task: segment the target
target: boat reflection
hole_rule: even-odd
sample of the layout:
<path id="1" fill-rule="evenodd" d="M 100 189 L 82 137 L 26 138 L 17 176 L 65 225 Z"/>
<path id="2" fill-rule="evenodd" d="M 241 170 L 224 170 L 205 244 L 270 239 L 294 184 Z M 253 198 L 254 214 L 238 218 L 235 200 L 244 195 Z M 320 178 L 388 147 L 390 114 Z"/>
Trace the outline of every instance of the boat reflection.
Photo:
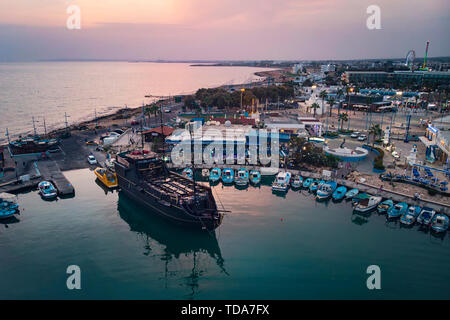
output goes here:
<path id="1" fill-rule="evenodd" d="M 157 257 L 165 263 L 164 277 L 167 285 L 167 282 L 171 276 L 175 276 L 179 277 L 179 271 L 169 271 L 170 262 L 174 260 L 173 267 L 177 268 L 181 262 L 176 260 L 190 258 L 192 261 L 192 268 L 190 274 L 184 277 L 186 286 L 190 287 L 190 292 L 187 298 L 194 298 L 199 288 L 199 282 L 202 276 L 207 273 L 207 268 L 211 266 L 211 260 L 218 266 L 220 272 L 228 275 L 224 265 L 224 261 L 216 236 L 215 231 L 211 232 L 191 229 L 186 229 L 167 221 L 136 204 L 127 197 L 119 192 L 118 203 L 118 211 L 121 218 L 130 226 L 130 230 L 143 236 L 144 242 L 144 255 Z M 164 247 L 162 254 L 154 254 L 160 245 Z"/>

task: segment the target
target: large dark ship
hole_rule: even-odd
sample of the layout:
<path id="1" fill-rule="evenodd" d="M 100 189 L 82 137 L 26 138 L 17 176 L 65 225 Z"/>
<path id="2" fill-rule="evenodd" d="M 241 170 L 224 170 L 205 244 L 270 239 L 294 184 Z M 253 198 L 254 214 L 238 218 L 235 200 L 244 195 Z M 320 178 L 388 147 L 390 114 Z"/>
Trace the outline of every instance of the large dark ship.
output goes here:
<path id="1" fill-rule="evenodd" d="M 58 139 L 42 139 L 37 136 L 35 137 L 30 137 L 22 138 L 18 140 L 10 142 L 9 147 L 13 155 L 32 154 L 42 153 L 51 150 L 58 148 Z"/>
<path id="2" fill-rule="evenodd" d="M 147 151 L 133 151 L 121 153 L 116 156 L 115 169 L 118 179 L 118 185 L 121 191 L 134 200 L 147 207 L 150 211 L 179 224 L 209 230 L 213 230 L 221 224 L 223 216 L 217 208 L 216 203 L 210 188 L 169 170 L 163 161 L 155 153 Z"/>

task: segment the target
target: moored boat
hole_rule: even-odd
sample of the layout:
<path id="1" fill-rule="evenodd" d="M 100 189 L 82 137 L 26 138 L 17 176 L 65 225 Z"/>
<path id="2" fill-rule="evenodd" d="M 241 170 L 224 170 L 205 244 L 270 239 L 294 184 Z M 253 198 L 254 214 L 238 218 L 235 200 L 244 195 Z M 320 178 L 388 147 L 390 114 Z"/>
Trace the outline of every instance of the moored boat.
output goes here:
<path id="1" fill-rule="evenodd" d="M 432 220 L 431 227 L 434 232 L 439 233 L 441 233 L 446 232 L 449 226 L 449 218 L 446 214 L 437 213 Z"/>
<path id="2" fill-rule="evenodd" d="M 39 193 L 43 199 L 50 200 L 56 198 L 58 193 L 56 188 L 55 188 L 51 182 L 47 181 L 43 181 L 38 184 Z"/>
<path id="3" fill-rule="evenodd" d="M 382 197 L 375 196 L 371 196 L 367 199 L 368 198 L 359 201 L 355 208 L 354 209 L 355 212 L 364 213 L 370 212 L 371 210 L 375 209 L 382 200 Z"/>
<path id="4" fill-rule="evenodd" d="M 311 184 L 314 180 L 315 179 L 309 178 L 308 178 L 304 180 L 302 184 L 303 188 L 309 189 L 309 188 Z"/>
<path id="5" fill-rule="evenodd" d="M 215 183 L 219 181 L 221 177 L 221 169 L 219 168 L 213 168 L 210 172 L 209 177 L 209 181 L 213 183 Z"/>
<path id="6" fill-rule="evenodd" d="M 400 218 L 400 222 L 405 225 L 409 225 L 407 226 L 413 225 L 416 221 L 421 211 L 421 208 L 418 206 L 410 206 L 407 211 L 407 212 L 403 214 Z"/>
<path id="7" fill-rule="evenodd" d="M 366 193 L 360 193 L 358 194 L 352 198 L 352 205 L 355 206 L 361 201 L 367 199 L 368 199 L 372 196 Z"/>
<path id="8" fill-rule="evenodd" d="M 254 185 L 258 185 L 261 181 L 261 175 L 260 171 L 256 170 L 251 170 L 249 173 L 249 177 L 250 183 L 252 183 Z"/>
<path id="9" fill-rule="evenodd" d="M 346 192 L 345 197 L 347 200 L 351 199 L 357 195 L 358 195 L 359 191 L 359 190 L 355 188 L 353 189 L 352 189 Z"/>
<path id="10" fill-rule="evenodd" d="M 401 202 L 396 204 L 387 210 L 387 217 L 390 219 L 398 218 L 407 212 L 408 208 L 408 204 L 404 202 Z"/>
<path id="11" fill-rule="evenodd" d="M 193 170 L 190 168 L 185 168 L 182 173 L 182 175 L 190 179 L 193 179 Z"/>
<path id="12" fill-rule="evenodd" d="M 223 183 L 226 184 L 232 184 L 234 180 L 234 170 L 229 168 L 227 168 L 222 170 L 222 176 L 221 178 Z"/>
<path id="13" fill-rule="evenodd" d="M 334 200 L 338 201 L 343 199 L 344 198 L 346 193 L 347 193 L 347 188 L 344 186 L 340 186 L 333 192 L 332 196 L 333 200 Z"/>
<path id="14" fill-rule="evenodd" d="M 392 200 L 388 199 L 380 203 L 377 208 L 377 211 L 382 214 L 387 213 L 388 210 L 394 206 L 394 202 Z"/>
<path id="15" fill-rule="evenodd" d="M 290 182 L 291 177 L 291 173 L 289 172 L 281 171 L 283 172 L 279 172 L 275 180 L 272 185 L 272 190 L 274 191 L 285 192 L 288 190 Z"/>
<path id="16" fill-rule="evenodd" d="M 247 169 L 243 168 L 242 168 L 238 170 L 235 176 L 234 181 L 237 186 L 247 186 L 249 182 L 249 173 Z"/>
<path id="17" fill-rule="evenodd" d="M 294 189 L 298 189 L 302 186 L 303 180 L 303 178 L 299 175 L 294 175 L 291 181 L 291 187 Z"/>
<path id="18" fill-rule="evenodd" d="M 17 198 L 15 195 L 7 193 L 0 193 L 0 219 L 7 219 L 12 217 L 16 214 L 19 213 L 19 207 L 17 203 Z"/>
<path id="19" fill-rule="evenodd" d="M 94 170 L 94 174 L 96 175 L 100 182 L 108 188 L 115 188 L 118 186 L 116 173 L 104 168 L 99 167 Z"/>
<path id="20" fill-rule="evenodd" d="M 432 208 L 427 207 L 423 207 L 423 208 L 420 214 L 417 219 L 417 221 L 419 224 L 427 226 L 430 225 L 432 220 L 436 213 Z"/>
<path id="21" fill-rule="evenodd" d="M 332 196 L 333 192 L 335 191 L 337 187 L 337 183 L 334 181 L 329 181 L 320 185 L 317 191 L 316 198 L 317 200 L 321 200 L 326 199 Z"/>
<path id="22" fill-rule="evenodd" d="M 116 154 L 115 169 L 117 175 L 120 192 L 146 208 L 148 213 L 160 216 L 185 227 L 192 227 L 207 230 L 213 230 L 221 224 L 224 215 L 218 209 L 211 188 L 205 185 L 196 183 L 195 181 L 168 169 L 165 162 L 155 153 L 142 151 L 134 151 Z"/>

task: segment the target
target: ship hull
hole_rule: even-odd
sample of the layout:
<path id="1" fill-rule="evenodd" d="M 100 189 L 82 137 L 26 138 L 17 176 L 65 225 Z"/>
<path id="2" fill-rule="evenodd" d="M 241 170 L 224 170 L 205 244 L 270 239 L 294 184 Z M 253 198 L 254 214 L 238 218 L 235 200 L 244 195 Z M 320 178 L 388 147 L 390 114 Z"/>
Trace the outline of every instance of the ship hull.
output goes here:
<path id="1" fill-rule="evenodd" d="M 129 182 L 125 181 L 118 175 L 118 184 L 120 188 L 120 192 L 139 203 L 142 207 L 149 211 L 149 214 L 154 214 L 171 221 L 179 225 L 199 229 L 214 230 L 222 223 L 222 215 L 211 218 L 207 217 L 197 217 L 189 214 L 184 208 L 168 204 L 163 201 L 159 201 L 148 194 L 139 190 Z"/>

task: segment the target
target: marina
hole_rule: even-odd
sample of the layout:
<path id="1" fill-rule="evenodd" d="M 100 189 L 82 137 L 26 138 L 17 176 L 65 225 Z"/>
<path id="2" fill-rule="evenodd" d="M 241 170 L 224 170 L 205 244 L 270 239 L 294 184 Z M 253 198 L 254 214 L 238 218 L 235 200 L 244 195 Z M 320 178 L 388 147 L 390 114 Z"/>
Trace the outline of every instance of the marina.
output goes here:
<path id="1" fill-rule="evenodd" d="M 95 183 L 96 176 L 88 169 L 64 172 L 77 191 L 76 197 L 49 202 L 40 200 L 35 191 L 17 195 L 22 211 L 13 222 L 0 221 L 0 249 L 3 259 L 9 264 L 0 264 L 0 272 L 10 276 L 0 278 L 0 298 L 85 298 L 166 299 L 270 298 L 276 290 L 280 299 L 325 298 L 349 298 L 370 299 L 375 297 L 392 298 L 397 297 L 435 299 L 450 298 L 445 287 L 439 284 L 450 282 L 448 271 L 438 266 L 450 265 L 448 232 L 441 235 L 419 227 L 403 228 L 398 219 L 387 223 L 385 216 L 373 212 L 366 216 L 354 215 L 350 202 L 315 201 L 314 196 L 306 190 L 288 191 L 284 197 L 272 194 L 271 187 L 272 179 L 264 179 L 259 187 L 250 186 L 244 190 L 220 184 L 213 187 L 213 194 L 231 213 L 225 215 L 222 225 L 211 235 L 207 233 L 192 233 L 152 214 L 117 191 L 106 192 Z M 83 290 L 77 292 L 69 291 L 57 283 L 65 282 L 64 273 L 66 266 L 75 262 L 84 270 L 96 270 L 95 275 L 86 271 Z M 365 268 L 375 260 L 383 267 L 383 292 L 368 291 L 365 286 Z M 415 278 L 415 282 L 405 282 L 399 275 Z M 30 272 L 32 265 L 39 265 L 40 272 Z M 423 268 L 435 270 L 431 273 L 422 273 Z M 17 285 L 18 281 L 27 282 L 29 286 Z M 421 257 L 421 262 L 417 264 L 417 255 Z M 48 275 L 43 280 L 41 273 Z M 267 261 L 277 261 L 274 265 Z"/>

